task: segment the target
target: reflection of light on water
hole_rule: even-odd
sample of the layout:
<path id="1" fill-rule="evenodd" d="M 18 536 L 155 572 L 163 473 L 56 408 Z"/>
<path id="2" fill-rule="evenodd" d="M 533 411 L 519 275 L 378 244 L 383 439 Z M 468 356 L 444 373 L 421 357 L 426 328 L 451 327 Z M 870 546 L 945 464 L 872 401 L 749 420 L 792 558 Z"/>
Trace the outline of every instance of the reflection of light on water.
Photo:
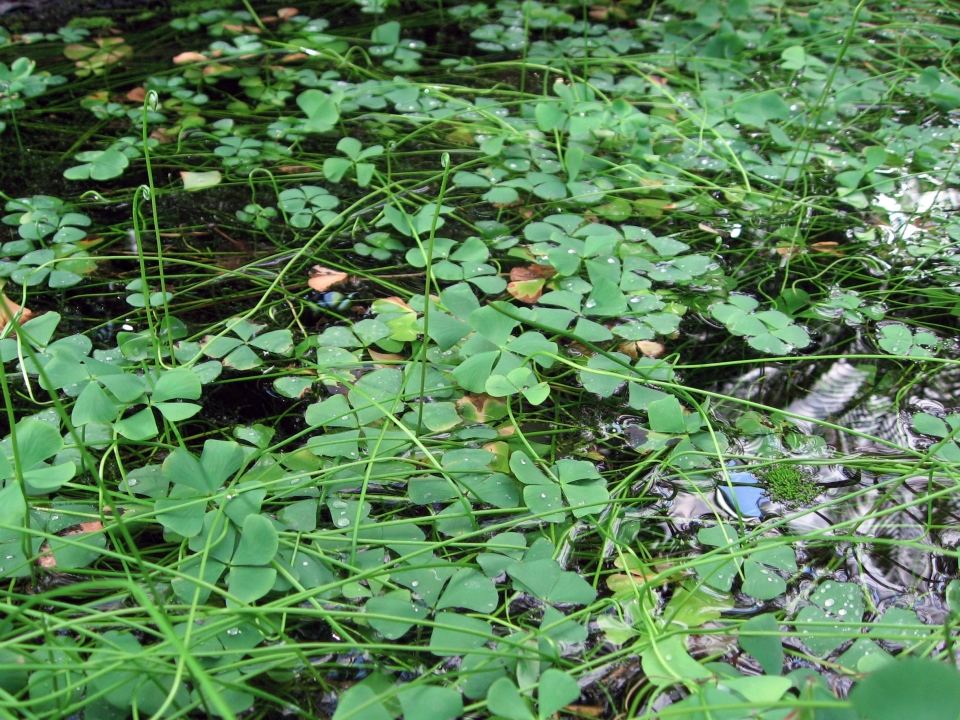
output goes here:
<path id="1" fill-rule="evenodd" d="M 795 420 L 795 424 L 806 434 L 813 433 L 817 421 L 822 421 L 843 410 L 873 373 L 868 369 L 855 366 L 844 360 L 832 364 L 830 368 L 816 380 L 810 393 L 803 397 L 795 400 L 788 405 L 787 410 L 793 414 L 802 416 L 810 420 Z"/>
<path id="2" fill-rule="evenodd" d="M 915 217 L 924 215 L 933 210 L 953 211 L 960 208 L 960 190 L 950 187 L 921 192 L 919 178 L 908 178 L 903 181 L 900 187 L 901 191 L 897 197 L 880 193 L 873 200 L 873 204 L 887 212 L 892 232 L 885 239 L 890 241 L 896 238 L 907 240 L 926 232 L 912 222 Z M 936 180 L 930 177 L 924 177 L 928 181 L 939 184 Z"/>

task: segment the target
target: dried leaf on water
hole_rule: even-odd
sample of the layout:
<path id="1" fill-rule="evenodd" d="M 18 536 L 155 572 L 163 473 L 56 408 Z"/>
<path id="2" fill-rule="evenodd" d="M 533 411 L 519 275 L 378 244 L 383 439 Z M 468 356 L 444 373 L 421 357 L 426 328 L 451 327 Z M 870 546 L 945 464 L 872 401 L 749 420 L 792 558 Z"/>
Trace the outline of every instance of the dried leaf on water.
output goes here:
<path id="1" fill-rule="evenodd" d="M 198 62 L 204 62 L 208 60 L 207 57 L 197 52 L 187 51 L 176 55 L 173 59 L 173 63 L 177 65 Z"/>
<path id="2" fill-rule="evenodd" d="M 308 281 L 309 286 L 314 290 L 318 292 L 325 292 L 331 288 L 345 281 L 348 277 L 347 273 L 316 265 L 311 270 L 311 276 Z"/>
<path id="3" fill-rule="evenodd" d="M 20 313 L 19 320 L 21 324 L 33 317 L 33 313 L 27 308 L 25 308 L 14 302 L 1 293 L 0 295 L 0 331 L 6 328 L 11 319 L 15 317 Z"/>

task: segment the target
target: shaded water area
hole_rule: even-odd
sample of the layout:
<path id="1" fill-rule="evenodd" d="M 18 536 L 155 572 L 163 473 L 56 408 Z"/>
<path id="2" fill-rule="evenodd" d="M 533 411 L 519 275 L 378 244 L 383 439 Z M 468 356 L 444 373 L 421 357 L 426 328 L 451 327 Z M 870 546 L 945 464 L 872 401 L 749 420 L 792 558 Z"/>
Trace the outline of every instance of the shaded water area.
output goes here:
<path id="1" fill-rule="evenodd" d="M 958 328 L 960 83 L 946 65 L 960 35 L 955 9 L 942 4 L 745 2 L 451 3 L 370 0 L 330 3 L 122 2 L 0 3 L 0 189 L 7 209 L 0 232 L 0 289 L 11 308 L 0 313 L 4 411 L 0 416 L 0 707 L 18 718 L 220 717 L 446 720 L 453 718 L 880 718 L 850 691 L 874 678 L 906 697 L 894 680 L 906 656 L 953 660 L 958 570 Z"/>

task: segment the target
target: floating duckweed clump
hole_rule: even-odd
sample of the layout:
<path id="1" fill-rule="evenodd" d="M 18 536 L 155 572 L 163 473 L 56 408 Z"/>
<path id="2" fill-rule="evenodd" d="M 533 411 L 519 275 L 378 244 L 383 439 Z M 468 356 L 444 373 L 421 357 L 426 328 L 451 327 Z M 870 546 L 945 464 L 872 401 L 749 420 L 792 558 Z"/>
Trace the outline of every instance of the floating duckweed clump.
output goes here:
<path id="1" fill-rule="evenodd" d="M 820 493 L 820 488 L 811 472 L 787 463 L 782 463 L 773 466 L 758 475 L 761 481 L 773 501 L 792 507 L 813 503 Z"/>

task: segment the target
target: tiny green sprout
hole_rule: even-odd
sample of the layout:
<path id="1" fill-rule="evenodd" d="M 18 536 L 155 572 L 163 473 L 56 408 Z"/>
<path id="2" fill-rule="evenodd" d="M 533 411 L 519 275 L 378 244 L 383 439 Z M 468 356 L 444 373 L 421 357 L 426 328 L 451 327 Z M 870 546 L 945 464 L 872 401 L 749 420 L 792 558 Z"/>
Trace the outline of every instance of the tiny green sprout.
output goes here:
<path id="1" fill-rule="evenodd" d="M 809 504 L 815 500 L 820 493 L 820 489 L 814 478 L 812 473 L 790 464 L 780 463 L 769 468 L 758 474 L 759 478 L 769 494 L 772 500 L 792 507 Z"/>

